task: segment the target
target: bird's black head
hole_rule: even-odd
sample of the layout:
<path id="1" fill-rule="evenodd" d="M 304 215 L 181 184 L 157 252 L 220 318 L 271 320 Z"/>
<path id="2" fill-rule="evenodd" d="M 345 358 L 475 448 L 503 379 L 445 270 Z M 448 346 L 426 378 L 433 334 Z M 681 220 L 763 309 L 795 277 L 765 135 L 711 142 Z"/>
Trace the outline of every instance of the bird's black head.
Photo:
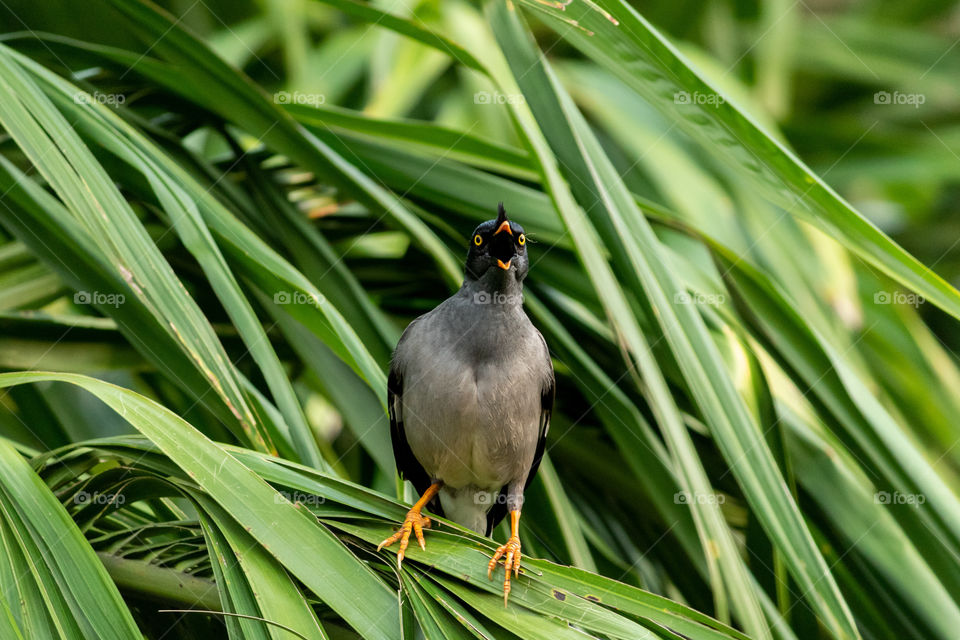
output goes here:
<path id="1" fill-rule="evenodd" d="M 472 233 L 466 264 L 466 277 L 473 280 L 490 279 L 492 284 L 507 284 L 511 278 L 518 283 L 522 281 L 528 272 L 529 264 L 526 249 L 526 238 L 523 228 L 515 222 L 508 221 L 502 202 L 498 206 L 498 215 L 496 219 L 481 223 Z"/>

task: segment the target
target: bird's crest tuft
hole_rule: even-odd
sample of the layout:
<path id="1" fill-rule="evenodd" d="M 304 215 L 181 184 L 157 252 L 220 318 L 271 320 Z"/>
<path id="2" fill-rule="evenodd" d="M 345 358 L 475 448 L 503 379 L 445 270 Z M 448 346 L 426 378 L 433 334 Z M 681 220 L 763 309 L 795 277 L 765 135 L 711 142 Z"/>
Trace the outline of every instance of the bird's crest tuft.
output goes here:
<path id="1" fill-rule="evenodd" d="M 498 202 L 498 215 L 495 223 L 495 227 L 500 227 L 498 226 L 507 220 L 507 215 L 504 207 L 502 202 Z"/>

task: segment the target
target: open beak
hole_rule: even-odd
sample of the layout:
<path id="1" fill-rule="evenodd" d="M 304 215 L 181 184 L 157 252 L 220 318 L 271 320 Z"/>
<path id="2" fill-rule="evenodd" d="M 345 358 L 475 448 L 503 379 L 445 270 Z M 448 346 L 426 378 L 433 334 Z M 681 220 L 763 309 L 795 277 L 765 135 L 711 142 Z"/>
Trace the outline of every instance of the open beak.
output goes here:
<path id="1" fill-rule="evenodd" d="M 494 257 L 497 258 L 497 265 L 503 270 L 509 270 L 515 250 L 513 244 L 513 232 L 501 202 L 498 207 L 498 215 L 497 220 L 499 224 L 493 234 L 494 241 L 491 249 Z M 503 232 L 508 235 L 495 238 Z M 507 258 L 505 262 L 502 258 Z"/>

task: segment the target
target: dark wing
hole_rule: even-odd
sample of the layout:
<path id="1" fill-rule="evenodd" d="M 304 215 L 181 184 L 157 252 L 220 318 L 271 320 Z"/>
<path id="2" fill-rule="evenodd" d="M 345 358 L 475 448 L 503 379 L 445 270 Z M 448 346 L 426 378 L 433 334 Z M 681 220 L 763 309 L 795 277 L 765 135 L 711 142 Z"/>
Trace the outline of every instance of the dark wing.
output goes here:
<path id="1" fill-rule="evenodd" d="M 545 341 L 540 333 L 538 333 L 547 355 L 547 360 L 550 370 L 548 379 L 541 390 L 541 410 L 538 439 L 534 458 L 525 483 L 524 489 L 526 490 L 534 479 L 540 465 L 545 449 L 545 445 L 555 398 L 555 376 L 553 367 Z M 505 516 L 507 512 L 506 501 L 499 498 L 499 494 L 487 516 L 487 526 L 486 535 L 490 536 L 493 530 Z M 503 494 L 503 488 L 499 493 Z"/>
<path id="2" fill-rule="evenodd" d="M 406 438 L 402 413 L 403 377 L 395 354 L 390 367 L 388 378 L 388 411 L 390 422 L 390 432 L 397 469 L 401 477 L 408 480 L 413 484 L 420 496 L 429 488 L 431 482 L 429 475 L 414 455 Z M 439 501 L 434 499 L 431 509 L 436 513 L 439 506 Z M 401 336 L 398 346 L 402 343 L 405 336 Z M 408 327 L 412 327 L 416 319 Z"/>
<path id="3" fill-rule="evenodd" d="M 525 488 L 529 487 L 538 470 L 544 453 L 546 440 L 555 399 L 555 375 L 548 348 L 542 335 L 537 332 L 547 356 L 547 360 L 549 368 L 549 377 L 541 392 L 541 411 L 538 441 L 534 459 L 525 484 Z"/>

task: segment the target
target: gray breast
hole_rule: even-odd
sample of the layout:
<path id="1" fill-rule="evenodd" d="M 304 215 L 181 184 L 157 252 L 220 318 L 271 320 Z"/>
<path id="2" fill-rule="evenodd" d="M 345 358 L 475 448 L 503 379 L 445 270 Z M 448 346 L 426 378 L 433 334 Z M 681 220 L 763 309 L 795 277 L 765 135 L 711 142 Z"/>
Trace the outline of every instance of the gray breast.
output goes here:
<path id="1" fill-rule="evenodd" d="M 549 374 L 549 357 L 539 335 L 519 305 L 476 304 L 472 296 L 455 295 L 410 327 L 395 356 L 403 372 L 404 386 L 401 408 L 407 440 L 412 451 L 431 478 L 441 480 L 452 489 L 471 487 L 496 491 L 508 483 L 525 480 L 535 454 L 541 414 L 541 391 Z"/>

